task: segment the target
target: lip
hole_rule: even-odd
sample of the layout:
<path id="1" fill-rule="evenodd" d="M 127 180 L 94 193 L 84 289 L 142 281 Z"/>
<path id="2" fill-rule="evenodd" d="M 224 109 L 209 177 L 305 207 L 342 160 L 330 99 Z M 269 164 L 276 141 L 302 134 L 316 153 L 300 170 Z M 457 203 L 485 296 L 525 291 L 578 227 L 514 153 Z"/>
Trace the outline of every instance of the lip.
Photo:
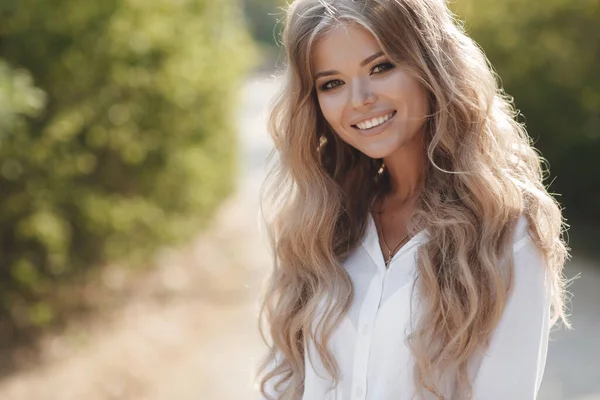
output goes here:
<path id="1" fill-rule="evenodd" d="M 375 127 L 363 130 L 358 128 L 356 125 L 352 125 L 352 128 L 360 134 L 366 136 L 374 136 L 380 133 L 385 130 L 388 126 L 394 119 L 397 114 L 397 110 L 391 110 L 395 113 L 387 121 L 382 124 Z M 378 115 L 373 115 L 372 117 L 364 118 L 357 122 L 363 121 L 370 118 L 383 116 L 387 115 L 391 111 L 386 111 L 385 113 L 381 113 Z"/>

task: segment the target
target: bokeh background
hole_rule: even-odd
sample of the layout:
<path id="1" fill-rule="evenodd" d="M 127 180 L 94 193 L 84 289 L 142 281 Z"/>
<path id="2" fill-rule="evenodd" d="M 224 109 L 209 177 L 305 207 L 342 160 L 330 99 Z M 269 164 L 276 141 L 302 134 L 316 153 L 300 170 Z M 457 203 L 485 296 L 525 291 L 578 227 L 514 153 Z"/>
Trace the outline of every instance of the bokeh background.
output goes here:
<path id="1" fill-rule="evenodd" d="M 270 267 L 270 257 L 258 218 L 258 194 L 271 144 L 265 129 L 268 104 L 279 83 L 273 76 L 282 59 L 277 44 L 284 0 L 106 0 L 88 3 L 62 0 L 0 0 L 0 400 L 192 399 L 217 400 L 257 398 L 251 377 L 264 352 L 257 330 L 258 296 Z M 550 168 L 546 183 L 562 204 L 570 226 L 568 236 L 573 255 L 566 268 L 567 277 L 576 278 L 570 287 L 573 331 L 562 328 L 552 333 L 541 399 L 599 400 L 600 396 L 600 163 L 600 0 L 455 0 L 450 5 L 489 57 Z"/>

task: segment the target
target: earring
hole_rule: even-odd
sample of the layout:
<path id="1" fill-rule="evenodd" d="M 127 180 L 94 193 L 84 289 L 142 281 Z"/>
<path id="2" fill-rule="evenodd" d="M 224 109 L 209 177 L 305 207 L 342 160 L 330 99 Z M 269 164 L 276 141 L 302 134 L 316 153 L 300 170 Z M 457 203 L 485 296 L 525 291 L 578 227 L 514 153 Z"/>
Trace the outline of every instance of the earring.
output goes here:
<path id="1" fill-rule="evenodd" d="M 327 139 L 323 134 L 319 139 L 319 145 L 317 147 L 317 152 L 321 152 L 320 151 L 327 143 Z"/>

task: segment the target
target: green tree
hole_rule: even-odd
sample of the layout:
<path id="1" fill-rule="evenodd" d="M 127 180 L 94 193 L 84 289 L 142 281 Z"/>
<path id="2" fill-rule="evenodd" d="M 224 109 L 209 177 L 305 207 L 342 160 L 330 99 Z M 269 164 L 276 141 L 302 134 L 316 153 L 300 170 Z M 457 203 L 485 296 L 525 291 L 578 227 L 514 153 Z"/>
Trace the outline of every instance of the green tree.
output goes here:
<path id="1" fill-rule="evenodd" d="M 459 0 L 451 4 L 460 18 L 466 21 L 467 31 L 483 48 L 500 76 L 505 90 L 514 97 L 516 106 L 521 110 L 530 134 L 550 164 L 552 177 L 557 178 L 550 189 L 562 194 L 560 201 L 565 204 L 568 215 L 600 223 L 600 169 L 597 165 L 600 155 L 600 26 L 600 0 L 549 0 L 541 2 L 533 0 Z"/>
<path id="2" fill-rule="evenodd" d="M 284 3 L 280 0 L 243 0 L 243 10 L 249 24 L 250 31 L 253 37 L 260 43 L 267 46 L 276 46 L 279 40 L 279 35 L 282 25 L 277 23 L 285 18 L 285 14 L 283 9 Z"/>
<path id="3" fill-rule="evenodd" d="M 145 260 L 159 244 L 180 240 L 201 229 L 221 200 L 233 190 L 236 163 L 235 116 L 240 78 L 252 62 L 254 52 L 235 2 L 226 0 L 112 0 L 74 3 L 66 0 L 17 0 L 2 2 L 0 10 L 0 84 L 0 284 L 1 314 L 21 326 L 50 322 L 57 310 L 52 310 L 53 285 L 105 261 L 126 258 L 133 264 Z"/>

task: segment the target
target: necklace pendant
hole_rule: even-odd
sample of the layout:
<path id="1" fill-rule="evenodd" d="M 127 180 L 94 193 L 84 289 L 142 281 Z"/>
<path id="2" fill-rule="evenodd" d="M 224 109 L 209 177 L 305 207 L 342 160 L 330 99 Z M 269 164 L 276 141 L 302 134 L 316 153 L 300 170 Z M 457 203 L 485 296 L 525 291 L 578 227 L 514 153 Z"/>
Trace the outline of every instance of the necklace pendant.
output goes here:
<path id="1" fill-rule="evenodd" d="M 385 262 L 386 268 L 390 268 L 389 267 L 390 264 L 392 259 L 392 255 L 391 251 L 388 251 L 388 257 L 386 261 Z"/>

